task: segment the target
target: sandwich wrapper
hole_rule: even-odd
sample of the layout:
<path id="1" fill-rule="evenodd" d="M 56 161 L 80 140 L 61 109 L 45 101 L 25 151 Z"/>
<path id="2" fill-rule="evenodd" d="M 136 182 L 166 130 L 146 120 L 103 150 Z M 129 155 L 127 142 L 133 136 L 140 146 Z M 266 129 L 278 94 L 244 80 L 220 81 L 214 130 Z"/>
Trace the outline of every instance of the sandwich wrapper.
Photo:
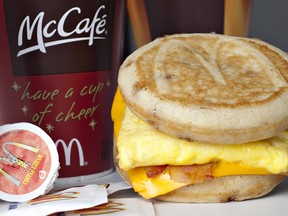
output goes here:
<path id="1" fill-rule="evenodd" d="M 53 184 L 58 175 L 59 165 L 59 156 L 55 144 L 48 134 L 39 127 L 30 123 L 26 123 L 18 123 L 3 125 L 0 128 L 0 199 L 5 201 L 14 202 L 24 202 L 45 194 L 53 187 Z"/>
<path id="2" fill-rule="evenodd" d="M 42 216 L 46 215 L 55 216 L 70 216 L 93 215 L 106 215 L 111 213 L 114 216 L 127 216 L 131 215 L 146 216 L 151 216 L 155 215 L 153 204 L 149 201 L 137 198 L 108 198 L 108 196 L 118 191 L 129 189 L 132 187 L 123 182 L 114 183 L 103 185 L 92 184 L 84 186 L 70 188 L 41 196 L 30 201 L 21 203 L 13 202 L 0 202 L 0 208 L 1 216 L 21 216 L 25 215 L 34 216 Z"/>
<path id="3" fill-rule="evenodd" d="M 102 215 L 123 216 L 154 216 L 156 215 L 154 209 L 153 204 L 149 201 L 143 199 L 135 198 L 109 198 L 108 202 L 104 204 L 87 209 L 82 209 L 73 211 L 58 213 L 60 214 L 50 215 L 53 216 L 74 216 L 95 215 Z"/>
<path id="4" fill-rule="evenodd" d="M 45 195 L 32 200 L 27 202 L 19 203 L 0 203 L 0 208 L 1 216 L 11 216 L 9 215 L 18 216 L 26 215 L 33 216 L 40 216 L 49 215 L 58 212 L 67 211 L 85 208 L 91 207 L 97 205 L 103 204 L 108 202 L 107 197 L 107 191 L 105 186 L 93 185 L 87 185 L 82 187 L 76 187 Z"/>

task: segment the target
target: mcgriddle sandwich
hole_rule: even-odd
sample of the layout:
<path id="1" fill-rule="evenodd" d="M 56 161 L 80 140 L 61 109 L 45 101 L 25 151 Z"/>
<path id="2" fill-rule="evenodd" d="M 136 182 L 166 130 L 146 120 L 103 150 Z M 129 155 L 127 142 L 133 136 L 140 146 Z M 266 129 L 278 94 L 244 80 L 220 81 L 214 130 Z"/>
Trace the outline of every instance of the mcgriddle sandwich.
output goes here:
<path id="1" fill-rule="evenodd" d="M 268 193 L 283 180 L 287 174 L 288 164 L 288 98 L 288 57 L 286 53 L 271 45 L 259 40 L 214 34 L 176 34 L 157 39 L 135 51 L 124 62 L 119 70 L 118 89 L 113 103 L 112 116 L 114 122 L 115 140 L 114 153 L 116 166 L 120 175 L 133 186 L 134 190 L 146 199 L 154 198 L 166 201 L 181 202 L 224 202 L 232 200 L 243 200 L 259 197 Z"/>

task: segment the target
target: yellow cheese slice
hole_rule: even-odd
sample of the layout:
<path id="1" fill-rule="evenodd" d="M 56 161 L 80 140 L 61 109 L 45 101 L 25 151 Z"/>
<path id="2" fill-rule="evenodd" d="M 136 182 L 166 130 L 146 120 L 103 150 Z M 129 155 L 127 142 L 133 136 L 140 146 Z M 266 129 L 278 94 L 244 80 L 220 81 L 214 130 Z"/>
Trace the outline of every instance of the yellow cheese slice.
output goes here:
<path id="1" fill-rule="evenodd" d="M 161 195 L 165 194 L 171 191 L 175 190 L 184 186 L 189 185 L 189 183 L 184 183 L 173 181 L 170 176 L 168 170 L 161 174 L 155 177 L 151 178 L 147 177 L 145 169 L 143 167 L 139 167 L 130 170 L 127 172 L 130 178 L 133 187 L 136 192 L 140 194 L 143 198 L 148 199 Z M 213 169 L 213 177 L 219 177 L 231 175 L 264 174 L 271 174 L 267 170 L 263 169 L 255 168 L 248 167 L 240 164 L 232 164 L 221 162 Z"/>

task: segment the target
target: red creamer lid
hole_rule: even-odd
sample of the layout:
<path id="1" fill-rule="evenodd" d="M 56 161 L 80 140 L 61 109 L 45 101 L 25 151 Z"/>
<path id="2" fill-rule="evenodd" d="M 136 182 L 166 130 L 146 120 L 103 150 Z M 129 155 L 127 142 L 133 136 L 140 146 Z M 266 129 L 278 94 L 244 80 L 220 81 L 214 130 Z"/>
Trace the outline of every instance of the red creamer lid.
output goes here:
<path id="1" fill-rule="evenodd" d="M 52 186 L 58 175 L 59 163 L 59 156 L 55 144 L 48 134 L 39 127 L 29 123 L 17 123 L 13 124 L 9 124 L 0 126 L 0 199 L 12 202 L 22 202 L 30 200 L 46 193 Z"/>

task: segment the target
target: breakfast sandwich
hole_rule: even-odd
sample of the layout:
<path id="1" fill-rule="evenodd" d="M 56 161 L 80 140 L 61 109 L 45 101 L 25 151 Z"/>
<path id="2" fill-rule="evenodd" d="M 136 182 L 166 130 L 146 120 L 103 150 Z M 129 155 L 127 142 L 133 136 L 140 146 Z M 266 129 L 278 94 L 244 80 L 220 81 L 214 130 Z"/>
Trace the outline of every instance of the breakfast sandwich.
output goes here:
<path id="1" fill-rule="evenodd" d="M 123 63 L 119 70 L 118 87 L 113 104 L 112 113 L 115 134 L 114 151 L 115 164 L 120 175 L 133 186 L 134 190 L 146 199 L 155 198 L 160 200 L 176 202 L 224 202 L 234 200 L 244 200 L 264 196 L 286 178 L 288 166 L 288 98 L 288 57 L 286 53 L 271 45 L 260 40 L 215 34 L 177 34 L 159 38 L 133 52 Z"/>

